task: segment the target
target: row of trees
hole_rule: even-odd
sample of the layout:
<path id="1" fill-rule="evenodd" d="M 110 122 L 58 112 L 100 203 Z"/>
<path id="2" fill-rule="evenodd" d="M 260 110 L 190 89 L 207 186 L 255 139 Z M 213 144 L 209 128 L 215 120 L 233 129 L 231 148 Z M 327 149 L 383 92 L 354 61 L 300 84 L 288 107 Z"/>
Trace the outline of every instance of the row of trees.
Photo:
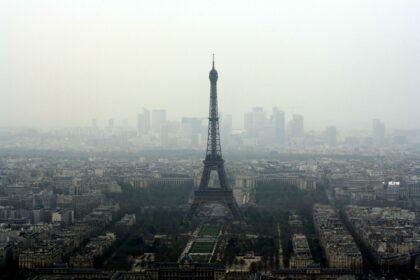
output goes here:
<path id="1" fill-rule="evenodd" d="M 131 268 L 132 261 L 132 257 L 137 257 L 147 252 L 155 254 L 155 261 L 176 261 L 185 246 L 188 238 L 182 234 L 189 230 L 188 225 L 183 223 L 183 218 L 185 214 L 185 210 L 183 206 L 187 205 L 188 199 L 192 186 L 188 185 L 161 185 L 150 188 L 134 189 L 131 185 L 120 182 L 122 189 L 122 193 L 110 194 L 113 200 L 119 203 L 120 207 L 120 213 L 131 213 L 136 215 L 136 223 L 125 237 L 123 242 L 116 248 L 113 255 L 109 261 L 107 268 L 114 269 L 124 269 Z M 165 239 L 156 239 L 154 235 L 159 234 L 166 235 Z"/>
<path id="2" fill-rule="evenodd" d="M 300 215 L 302 219 L 303 227 L 303 233 L 307 236 L 309 245 L 315 262 L 325 264 L 325 257 L 319 241 L 316 235 L 312 216 L 313 206 L 316 203 L 329 203 L 323 186 L 319 185 L 315 190 L 299 190 L 295 185 L 272 183 L 265 183 L 257 186 L 255 194 L 257 205 L 256 207 L 248 207 L 244 212 L 249 231 L 260 236 L 275 236 L 272 248 L 272 256 L 277 256 L 278 249 L 277 228 L 278 224 L 280 227 L 280 243 L 282 247 L 284 264 L 287 267 L 289 263 L 289 258 L 292 252 L 291 231 L 289 227 L 289 216 L 292 211 Z"/>

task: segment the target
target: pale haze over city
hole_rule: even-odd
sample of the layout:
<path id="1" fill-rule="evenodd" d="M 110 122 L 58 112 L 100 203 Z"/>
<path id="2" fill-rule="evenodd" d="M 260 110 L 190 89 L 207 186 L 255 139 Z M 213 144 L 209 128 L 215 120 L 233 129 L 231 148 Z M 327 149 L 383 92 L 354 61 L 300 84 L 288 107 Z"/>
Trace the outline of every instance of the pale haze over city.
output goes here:
<path id="1" fill-rule="evenodd" d="M 418 108 L 420 101 L 418 69 L 420 65 L 420 1 L 298 1 L 286 0 L 282 1 L 1 1 L 0 6 L 0 123 L 1 127 L 51 128 L 88 126 L 93 118 L 98 119 L 98 125 L 106 126 L 108 118 L 114 118 L 116 125 L 124 121 L 134 128 L 137 114 L 144 107 L 150 109 L 166 109 L 168 120 L 177 120 L 183 117 L 207 117 L 208 92 L 206 72 L 211 64 L 211 54 L 216 53 L 216 63 L 219 73 L 219 110 L 226 114 L 233 114 L 233 128 L 243 129 L 243 113 L 258 105 L 268 111 L 276 106 L 286 113 L 286 119 L 290 119 L 293 113 L 305 115 L 305 128 L 319 130 L 331 124 L 342 130 L 370 130 L 372 119 L 381 119 L 389 129 L 420 129 L 420 114 Z"/>

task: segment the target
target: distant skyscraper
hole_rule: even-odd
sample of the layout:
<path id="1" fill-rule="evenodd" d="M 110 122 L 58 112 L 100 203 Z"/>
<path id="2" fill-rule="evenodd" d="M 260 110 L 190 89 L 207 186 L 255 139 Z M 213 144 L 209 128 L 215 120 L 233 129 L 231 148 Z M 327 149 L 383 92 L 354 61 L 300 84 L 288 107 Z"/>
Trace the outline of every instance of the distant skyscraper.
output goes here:
<path id="1" fill-rule="evenodd" d="M 148 134 L 150 129 L 150 111 L 144 108 L 143 107 L 142 112 L 137 115 L 137 132 L 139 136 Z"/>
<path id="2" fill-rule="evenodd" d="M 249 112 L 245 113 L 244 118 L 244 128 L 247 134 L 254 137 L 259 135 L 262 131 L 263 132 L 267 122 L 266 114 L 263 109 L 262 107 L 254 107 L 253 109 L 252 107 L 252 112 Z"/>
<path id="3" fill-rule="evenodd" d="M 144 135 L 145 133 L 146 135 L 145 128 L 145 120 L 144 122 L 145 118 L 144 115 L 139 113 L 137 116 L 137 134 L 140 136 Z"/>
<path id="4" fill-rule="evenodd" d="M 166 124 L 166 110 L 160 110 L 154 109 L 156 110 L 152 110 L 152 130 L 157 133 L 160 133 L 161 131 L 162 126 Z"/>
<path id="5" fill-rule="evenodd" d="M 302 115 L 294 114 L 292 118 L 292 120 L 290 120 L 288 124 L 289 136 L 292 137 L 303 137 L 304 135 L 304 118 Z"/>
<path id="6" fill-rule="evenodd" d="M 247 135 L 251 135 L 252 134 L 253 122 L 253 117 L 252 112 L 248 112 L 244 113 L 244 128 L 245 132 Z"/>
<path id="7" fill-rule="evenodd" d="M 111 117 L 108 121 L 108 129 L 112 132 L 114 128 L 114 121 Z"/>
<path id="8" fill-rule="evenodd" d="M 263 108 L 261 107 L 254 107 L 252 112 L 253 114 L 253 130 L 256 135 L 257 135 L 262 131 L 264 131 L 264 127 L 266 126 L 267 120 L 266 113 L 265 113 Z"/>
<path id="9" fill-rule="evenodd" d="M 374 141 L 379 144 L 384 142 L 385 138 L 385 125 L 382 121 L 378 119 L 374 119 L 373 121 L 372 132 Z"/>
<path id="10" fill-rule="evenodd" d="M 331 145 L 335 145 L 337 141 L 337 131 L 335 126 L 328 126 L 325 131 L 325 140 L 327 144 Z"/>
<path id="11" fill-rule="evenodd" d="M 144 132 L 145 134 L 149 133 L 150 129 L 150 124 L 151 126 L 150 119 L 150 114 L 149 110 L 148 110 L 145 108 L 144 107 L 142 111 L 143 115 L 144 128 Z"/>
<path id="12" fill-rule="evenodd" d="M 202 124 L 200 119 L 198 118 L 187 117 L 183 117 L 181 121 L 183 137 L 188 141 L 190 145 L 195 146 L 199 144 L 200 135 L 202 132 Z"/>
<path id="13" fill-rule="evenodd" d="M 274 133 L 274 143 L 279 144 L 283 144 L 285 141 L 285 113 L 277 108 L 273 108 L 272 117 L 272 122 Z"/>
<path id="14" fill-rule="evenodd" d="M 97 129 L 97 119 L 95 118 L 93 118 L 91 122 L 91 126 L 93 129 Z"/>

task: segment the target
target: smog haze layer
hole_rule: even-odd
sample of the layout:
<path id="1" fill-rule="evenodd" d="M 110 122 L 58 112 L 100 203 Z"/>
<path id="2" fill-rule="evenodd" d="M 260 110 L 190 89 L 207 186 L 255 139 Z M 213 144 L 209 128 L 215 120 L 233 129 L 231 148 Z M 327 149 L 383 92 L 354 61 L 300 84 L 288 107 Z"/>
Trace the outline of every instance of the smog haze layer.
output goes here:
<path id="1" fill-rule="evenodd" d="M 184 116 L 206 117 L 208 110 L 209 81 L 208 72 L 211 66 L 211 54 L 216 53 L 216 66 L 219 72 L 219 93 L 220 111 L 234 115 L 234 127 L 241 127 L 243 114 L 255 106 L 261 106 L 268 110 L 275 105 L 285 111 L 288 116 L 295 113 L 303 114 L 308 128 L 321 129 L 328 125 L 335 125 L 343 129 L 369 129 L 373 118 L 383 119 L 389 128 L 420 129 L 420 82 L 418 71 L 420 64 L 420 1 L 365 1 L 302 1 L 81 1 L 1 1 L 0 6 L 0 127 L 60 127 L 89 125 L 92 118 L 97 118 L 104 126 L 107 119 L 126 120 L 134 126 L 136 115 L 143 107 L 167 109 L 168 119 L 178 119 Z"/>

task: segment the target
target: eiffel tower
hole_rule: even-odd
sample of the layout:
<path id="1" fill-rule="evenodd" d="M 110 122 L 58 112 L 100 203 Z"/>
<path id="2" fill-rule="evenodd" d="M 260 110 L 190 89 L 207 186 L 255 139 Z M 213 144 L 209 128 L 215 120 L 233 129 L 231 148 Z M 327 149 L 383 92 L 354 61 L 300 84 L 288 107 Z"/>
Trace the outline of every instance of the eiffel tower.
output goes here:
<path id="1" fill-rule="evenodd" d="M 194 193 L 194 199 L 190 209 L 186 217 L 190 221 L 202 204 L 215 203 L 223 204 L 231 213 L 235 220 L 241 220 L 241 215 L 238 206 L 234 198 L 232 190 L 228 186 L 224 166 L 224 161 L 222 157 L 219 128 L 218 106 L 217 99 L 217 87 L 218 73 L 215 68 L 214 59 L 214 53 L 213 56 L 213 66 L 209 74 L 210 84 L 210 97 L 209 118 L 207 148 L 204 162 L 204 167 L 200 182 L 199 188 Z M 209 182 L 211 171 L 217 171 L 220 187 L 218 188 L 209 188 Z"/>

